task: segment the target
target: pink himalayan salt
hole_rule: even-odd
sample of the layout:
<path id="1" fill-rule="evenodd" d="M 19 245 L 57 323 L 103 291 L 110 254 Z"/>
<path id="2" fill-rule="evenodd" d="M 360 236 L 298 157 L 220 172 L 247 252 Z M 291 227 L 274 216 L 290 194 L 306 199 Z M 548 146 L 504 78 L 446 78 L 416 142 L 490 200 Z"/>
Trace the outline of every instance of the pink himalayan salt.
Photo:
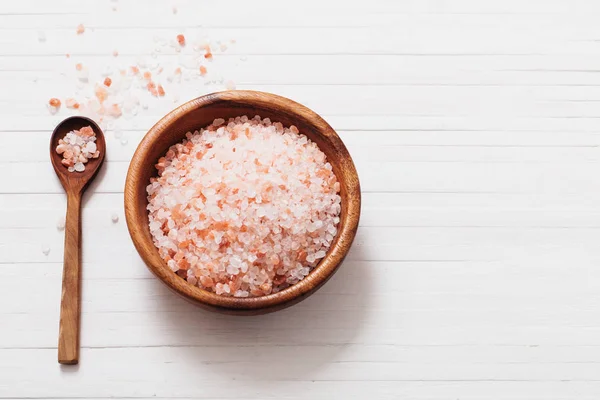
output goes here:
<path id="1" fill-rule="evenodd" d="M 207 71 L 205 66 L 201 66 L 205 59 L 212 61 L 213 55 L 210 42 L 206 40 L 191 42 L 182 35 L 182 41 L 187 44 L 182 47 L 174 37 L 168 42 L 158 37 L 153 38 L 158 45 L 152 54 L 153 58 L 169 44 L 179 52 L 188 54 L 179 61 L 174 73 L 165 74 L 165 80 L 160 82 L 157 78 L 166 66 L 162 66 L 153 60 L 149 63 L 142 57 L 137 57 L 135 64 L 126 70 L 109 65 L 105 66 L 100 74 L 102 78 L 109 77 L 113 81 L 109 91 L 100 90 L 97 94 L 94 86 L 102 84 L 102 80 L 98 80 L 88 67 L 79 62 L 75 67 L 76 84 L 78 89 L 77 99 L 65 104 L 68 111 L 76 109 L 78 113 L 94 119 L 104 130 L 111 123 L 122 117 L 132 117 L 140 113 L 140 101 L 145 96 L 150 96 L 168 98 L 177 103 L 180 99 L 176 89 L 181 83 L 196 79 L 198 74 L 191 74 L 192 70 L 200 71 L 200 76 L 206 76 Z M 144 80 L 140 69 L 149 69 L 152 73 L 154 81 Z M 47 105 L 48 110 L 52 114 L 59 112 L 60 108 Z M 115 48 L 112 54 L 115 58 L 120 55 Z M 190 53 L 195 61 L 185 60 Z M 78 29 L 85 33 L 85 26 L 81 25 Z M 120 108 L 110 106 L 116 103 Z M 186 66 L 186 71 L 182 71 L 182 66 Z M 68 52 L 65 57 L 71 58 Z M 147 87 L 149 82 L 151 87 Z"/>
<path id="2" fill-rule="evenodd" d="M 72 131 L 66 134 L 64 138 L 58 140 L 58 144 L 55 151 L 63 157 L 61 163 L 68 168 L 69 172 L 83 172 L 86 164 L 90 158 L 98 158 L 100 154 L 95 143 L 96 139 L 96 135 L 91 127 L 87 126 L 80 129 Z"/>
<path id="3" fill-rule="evenodd" d="M 55 98 L 51 98 L 48 103 L 48 108 L 51 113 L 51 114 L 55 114 L 59 111 L 61 106 L 61 102 L 59 99 Z"/>
<path id="4" fill-rule="evenodd" d="M 158 177 L 152 178 L 147 188 L 148 197 L 149 225 L 155 244 L 168 267 L 190 283 L 223 296 L 254 297 L 277 292 L 302 280 L 327 253 L 337 232 L 341 207 L 340 186 L 324 153 L 294 126 L 288 128 L 257 116 L 251 120 L 245 116 L 228 120 L 218 119 L 205 129 L 186 134 L 186 140 L 171 147 L 157 163 Z"/>

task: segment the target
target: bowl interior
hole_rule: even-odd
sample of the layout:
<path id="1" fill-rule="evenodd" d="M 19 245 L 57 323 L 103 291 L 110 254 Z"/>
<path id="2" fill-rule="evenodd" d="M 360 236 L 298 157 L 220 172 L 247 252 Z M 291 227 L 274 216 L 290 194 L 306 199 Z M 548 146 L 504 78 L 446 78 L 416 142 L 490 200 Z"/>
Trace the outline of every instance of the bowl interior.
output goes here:
<path id="1" fill-rule="evenodd" d="M 174 110 L 155 125 L 141 142 L 132 161 L 126 185 L 126 210 L 129 228 L 136 247 L 153 273 L 173 289 L 192 300 L 227 309 L 253 309 L 276 306 L 280 303 L 285 303 L 313 291 L 330 277 L 347 253 L 357 228 L 360 209 L 360 189 L 354 165 L 344 145 L 332 128 L 315 113 L 292 101 L 275 95 L 259 94 L 257 99 L 255 92 L 232 91 L 205 96 L 187 103 Z M 278 293 L 254 298 L 233 298 L 216 295 L 191 285 L 171 271 L 160 257 L 153 244 L 148 225 L 147 200 L 146 187 L 152 177 L 158 175 L 155 165 L 160 157 L 164 156 L 170 146 L 182 141 L 187 133 L 208 126 L 217 118 L 226 119 L 244 115 L 251 118 L 257 115 L 275 122 L 280 122 L 285 126 L 295 125 L 300 132 L 315 142 L 326 155 L 340 183 L 342 206 L 337 235 L 326 256 L 308 276 L 298 283 Z"/>

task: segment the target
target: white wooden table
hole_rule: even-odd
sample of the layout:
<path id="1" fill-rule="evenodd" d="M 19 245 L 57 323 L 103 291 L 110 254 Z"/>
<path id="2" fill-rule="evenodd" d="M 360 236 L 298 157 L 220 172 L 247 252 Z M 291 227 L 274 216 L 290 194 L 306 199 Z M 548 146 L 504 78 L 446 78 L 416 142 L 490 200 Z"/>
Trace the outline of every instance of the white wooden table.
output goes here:
<path id="1" fill-rule="evenodd" d="M 256 0 L 142 1 L 21 0 L 0 2 L 0 228 L 0 398 L 55 398 L 350 399 L 598 399 L 600 395 L 600 148 L 600 2 L 593 0 L 301 1 Z M 361 224 L 352 252 L 338 274 L 314 296 L 295 307 L 266 316 L 245 318 L 219 315 L 197 309 L 172 294 L 148 273 L 133 247 L 124 222 L 122 190 L 128 162 L 139 139 L 174 103 L 157 102 L 134 118 L 120 122 L 129 142 L 123 146 L 109 131 L 107 164 L 84 202 L 82 353 L 78 367 L 60 367 L 56 361 L 63 235 L 55 226 L 65 209 L 65 197 L 48 161 L 48 139 L 53 126 L 68 114 L 49 115 L 44 106 L 51 96 L 67 97 L 72 63 L 76 60 L 98 67 L 112 60 L 111 52 L 117 47 L 123 62 L 151 52 L 153 35 L 170 36 L 204 31 L 213 39 L 237 39 L 237 44 L 214 60 L 224 77 L 233 80 L 238 88 L 264 90 L 293 98 L 321 114 L 339 132 L 355 160 L 364 192 Z M 222 84 L 189 83 L 181 100 L 224 88 Z M 80 22 L 88 28 L 83 38 L 73 33 Z M 122 217 L 116 225 L 110 221 L 114 211 Z M 46 42 L 38 42 L 38 31 L 45 32 Z M 159 61 L 175 56 L 161 53 Z"/>

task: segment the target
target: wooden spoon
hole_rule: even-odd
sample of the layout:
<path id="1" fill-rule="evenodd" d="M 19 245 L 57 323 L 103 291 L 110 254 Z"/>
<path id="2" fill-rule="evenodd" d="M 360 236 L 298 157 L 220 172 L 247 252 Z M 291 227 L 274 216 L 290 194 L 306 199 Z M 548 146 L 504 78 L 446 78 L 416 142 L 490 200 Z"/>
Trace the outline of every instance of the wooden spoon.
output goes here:
<path id="1" fill-rule="evenodd" d="M 79 357 L 79 340 L 81 297 L 81 200 L 84 191 L 97 174 L 104 161 L 106 146 L 103 132 L 95 122 L 85 117 L 74 116 L 63 120 L 55 129 L 50 140 L 50 158 L 55 171 L 65 190 L 67 197 L 67 209 L 65 225 L 65 237 L 64 260 L 61 302 L 58 350 L 58 363 L 63 364 L 77 364 Z M 56 153 L 56 147 L 58 143 L 68 132 L 80 129 L 89 125 L 95 132 L 97 149 L 100 153 L 98 158 L 89 160 L 83 172 L 69 172 L 67 168 L 61 164 L 62 156 Z"/>

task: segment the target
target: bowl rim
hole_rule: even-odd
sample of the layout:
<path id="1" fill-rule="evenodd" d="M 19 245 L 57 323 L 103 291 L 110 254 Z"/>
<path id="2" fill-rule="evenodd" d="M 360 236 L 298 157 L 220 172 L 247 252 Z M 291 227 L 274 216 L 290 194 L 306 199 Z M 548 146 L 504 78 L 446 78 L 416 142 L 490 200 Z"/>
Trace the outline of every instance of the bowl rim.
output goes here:
<path id="1" fill-rule="evenodd" d="M 126 179 L 124 193 L 125 213 L 128 229 L 135 247 L 149 270 L 171 289 L 188 300 L 214 310 L 226 312 L 267 312 L 289 306 L 313 293 L 334 274 L 347 254 L 357 231 L 360 216 L 361 200 L 360 184 L 354 163 L 341 139 L 329 124 L 315 112 L 302 105 L 282 96 L 264 92 L 244 90 L 231 90 L 207 94 L 186 102 L 170 112 L 162 118 L 148 131 L 139 144 L 131 160 Z M 221 296 L 192 285 L 169 269 L 161 258 L 161 265 L 156 265 L 149 249 L 151 247 L 159 258 L 157 249 L 152 241 L 148 242 L 147 238 L 139 228 L 149 233 L 149 228 L 137 220 L 142 205 L 136 200 L 142 165 L 153 145 L 181 116 L 207 106 L 220 103 L 231 103 L 241 105 L 269 108 L 306 121 L 314 127 L 314 131 L 332 143 L 336 152 L 340 152 L 340 169 L 344 169 L 344 176 L 354 176 L 356 179 L 345 179 L 347 202 L 347 209 L 342 209 L 342 213 L 347 214 L 345 220 L 326 256 L 319 263 L 303 280 L 281 291 L 264 296 L 241 298 Z M 147 213 L 145 202 L 143 209 Z"/>

